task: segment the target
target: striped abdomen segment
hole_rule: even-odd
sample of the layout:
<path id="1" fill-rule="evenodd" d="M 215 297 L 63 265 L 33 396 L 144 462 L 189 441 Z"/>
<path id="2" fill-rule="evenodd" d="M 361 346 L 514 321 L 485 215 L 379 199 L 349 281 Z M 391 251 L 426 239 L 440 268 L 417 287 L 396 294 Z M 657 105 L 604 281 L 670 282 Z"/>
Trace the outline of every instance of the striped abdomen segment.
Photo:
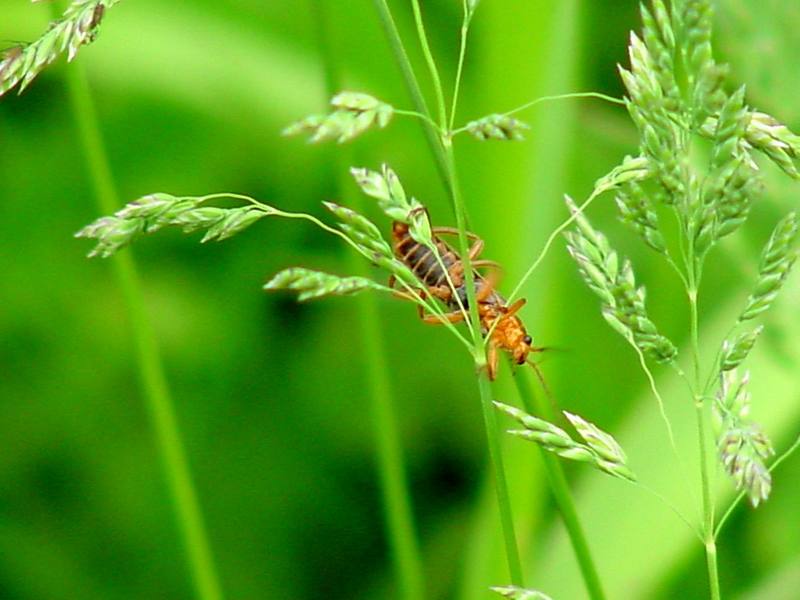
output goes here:
<path id="1" fill-rule="evenodd" d="M 435 288 L 447 284 L 447 275 L 442 266 L 449 270 L 460 261 L 457 255 L 446 245 L 438 239 L 434 239 L 442 264 L 438 262 L 434 253 L 431 249 L 420 244 L 413 240 L 408 233 L 407 226 L 396 221 L 393 227 L 394 248 L 396 256 L 413 271 L 418 278 L 428 286 Z"/>

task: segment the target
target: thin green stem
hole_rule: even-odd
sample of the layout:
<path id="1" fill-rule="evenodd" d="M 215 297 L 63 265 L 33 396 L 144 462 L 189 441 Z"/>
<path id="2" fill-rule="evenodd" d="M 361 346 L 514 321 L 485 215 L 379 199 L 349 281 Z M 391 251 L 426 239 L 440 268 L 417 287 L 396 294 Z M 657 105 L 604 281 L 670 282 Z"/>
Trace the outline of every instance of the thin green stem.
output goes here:
<path id="1" fill-rule="evenodd" d="M 540 253 L 528 269 L 512 291 L 508 298 L 509 303 L 513 301 L 519 293 L 525 284 L 544 259 L 557 237 L 573 223 L 586 209 L 596 197 L 600 195 L 600 191 L 595 190 L 584 203 L 579 206 L 576 212 L 567 219 L 552 232 L 546 241 Z"/>
<path id="2" fill-rule="evenodd" d="M 736 497 L 720 519 L 715 530 L 715 538 L 718 537 L 723 527 L 747 493 L 746 489 L 738 493 Z M 776 468 L 793 454 L 800 446 L 800 437 L 798 437 L 792 445 L 777 458 L 769 468 L 769 473 L 773 472 Z"/>
<path id="3" fill-rule="evenodd" d="M 638 346 L 633 339 L 628 339 L 629 344 L 633 347 L 639 359 L 640 365 L 646 376 L 652 392 L 657 402 L 659 410 L 660 416 L 665 426 L 671 448 L 683 472 L 684 465 L 677 447 L 672 426 L 667 414 L 664 401 L 656 385 L 654 376 L 648 366 L 643 352 Z"/>
<path id="4" fill-rule="evenodd" d="M 560 512 L 578 563 L 588 594 L 592 600 L 601 600 L 605 597 L 597 570 L 561 464 L 557 458 L 542 448 L 541 453 L 551 492 Z M 521 371 L 514 377 L 519 396 L 525 411 L 531 414 L 538 415 L 553 423 L 556 417 L 550 404 L 544 396 L 535 394 L 528 371 Z"/>
<path id="5" fill-rule="evenodd" d="M 427 116 L 423 121 L 423 130 L 430 150 L 433 155 L 441 180 L 448 186 L 449 182 L 446 172 L 445 158 L 441 143 L 441 128 L 432 126 L 434 122 L 411 63 L 388 4 L 386 0 L 372 0 L 400 71 L 412 102 L 417 112 Z"/>
<path id="6" fill-rule="evenodd" d="M 689 285 L 687 291 L 690 307 L 691 348 L 692 360 L 694 372 L 694 400 L 698 433 L 702 494 L 703 516 L 703 531 L 711 600 L 720 600 L 720 591 L 714 525 L 714 502 L 712 498 L 711 485 L 708 462 L 706 421 L 704 396 L 701 392 L 701 378 L 699 348 L 698 290 L 699 282 L 692 244 L 689 247 L 688 281 Z"/>
<path id="7" fill-rule="evenodd" d="M 395 108 L 393 111 L 395 115 L 407 116 L 417 118 L 421 120 L 431 127 L 439 135 L 443 135 L 444 133 L 441 129 L 438 123 L 435 122 L 432 118 L 427 115 L 417 111 L 400 109 Z"/>
<path id="8" fill-rule="evenodd" d="M 439 115 L 440 124 L 444 130 L 447 126 L 447 113 L 442 83 L 436 63 L 428 41 L 422 16 L 419 0 L 411 0 L 415 23 L 420 44 L 433 84 Z"/>
<path id="9" fill-rule="evenodd" d="M 624 100 L 610 96 L 597 92 L 577 92 L 564 94 L 539 97 L 513 109 L 499 114 L 502 116 L 511 116 L 541 103 L 558 100 L 577 98 L 598 98 L 616 104 L 625 105 Z M 453 130 L 452 120 L 450 126 L 452 136 L 454 136 L 467 130 L 466 126 Z"/>
<path id="10" fill-rule="evenodd" d="M 453 129 L 456 116 L 461 83 L 466 52 L 467 40 L 471 17 L 467 4 L 467 0 L 462 0 L 463 10 L 463 19 L 460 31 L 460 44 L 458 61 L 451 106 L 449 123 L 448 127 L 449 131 Z"/>
<path id="11" fill-rule="evenodd" d="M 397 580 L 401 589 L 401 597 L 406 600 L 421 600 L 425 598 L 421 555 L 414 522 L 411 500 L 398 424 L 390 382 L 387 360 L 382 338 L 379 310 L 374 296 L 365 293 L 358 300 L 359 328 L 364 360 L 367 388 L 372 406 L 374 437 L 377 450 L 377 462 L 382 494 L 387 534 Z M 332 95 L 341 85 L 335 58 L 335 45 L 330 38 L 329 5 L 335 4 L 330 0 L 312 0 L 312 7 L 315 11 L 320 54 L 324 63 L 328 95 Z M 334 180 L 338 197 L 344 197 L 347 187 L 343 180 L 347 171 L 347 159 L 341 152 L 334 152 Z M 350 268 L 359 275 L 368 276 L 366 266 L 349 253 Z M 357 210 L 361 210 L 363 202 L 361 195 L 353 195 L 352 202 Z M 427 119 L 426 114 L 412 113 L 417 117 Z M 395 111 L 399 114 L 408 114 L 413 111 Z"/>
<path id="12" fill-rule="evenodd" d="M 123 296 L 133 333 L 140 379 L 156 438 L 157 445 L 188 561 L 196 596 L 203 600 L 222 600 L 222 593 L 196 492 L 193 484 L 157 342 L 146 312 L 141 288 L 133 259 L 130 253 L 123 253 L 113 259 L 114 271 Z M 102 214 L 110 214 L 119 207 L 119 201 L 98 123 L 96 112 L 86 76 L 81 64 L 73 64 L 67 71 L 67 81 L 70 100 L 95 191 L 98 207 Z"/>
<path id="13" fill-rule="evenodd" d="M 466 209 L 460 191 L 452 142 L 448 137 L 442 137 L 440 141 L 445 158 L 445 171 L 456 218 L 461 259 L 464 269 L 464 276 L 473 341 L 473 356 L 477 373 L 490 455 L 494 471 L 497 497 L 504 537 L 510 577 L 515 585 L 523 586 L 523 578 L 509 496 L 496 419 L 493 408 L 490 383 L 483 375 L 483 371 L 486 367 L 486 353 L 481 335 L 481 327 L 473 273 L 469 256 L 466 220 Z M 427 40 L 418 0 L 412 0 L 419 39 L 433 80 L 440 111 L 442 127 L 446 127 L 447 117 L 440 77 Z"/>
<path id="14" fill-rule="evenodd" d="M 453 202 L 455 209 L 461 258 L 464 269 L 464 278 L 467 294 L 468 311 L 473 327 L 473 353 L 478 379 L 490 456 L 494 471 L 496 491 L 502 526 L 510 577 L 513 585 L 524 586 L 523 578 L 503 461 L 491 394 L 491 385 L 483 373 L 486 367 L 486 352 L 481 335 L 481 327 L 472 268 L 468 250 L 465 209 L 461 195 L 456 172 L 454 150 L 448 139 L 444 144 L 451 189 L 454 193 Z"/>
<path id="15" fill-rule="evenodd" d="M 461 258 L 464 268 L 464 275 L 473 339 L 473 356 L 477 373 L 489 449 L 494 471 L 497 496 L 511 580 L 516 585 L 523 586 L 523 578 L 498 432 L 492 401 L 490 383 L 481 375 L 486 366 L 486 353 L 481 336 L 481 330 L 476 298 L 474 277 L 468 251 L 466 208 L 461 197 L 452 142 L 449 136 L 439 136 L 432 149 L 449 192 L 456 217 Z M 420 90 L 416 80 L 385 0 L 375 0 L 381 18 L 413 96 Z M 441 81 L 426 36 L 418 1 L 412 0 L 418 35 L 434 84 L 440 114 L 441 130 L 446 129 L 448 123 Z"/>
<path id="16" fill-rule="evenodd" d="M 383 345 L 377 305 L 373 296 L 365 293 L 360 299 L 360 330 L 363 346 L 369 395 L 371 400 L 377 456 L 387 529 L 393 556 L 395 572 L 402 591 L 400 596 L 408 600 L 420 600 L 425 598 L 422 560 L 414 522 L 410 492 L 406 477 L 406 470 L 393 396 L 390 385 L 386 357 Z"/>
<path id="17" fill-rule="evenodd" d="M 702 532 L 670 501 L 666 497 L 649 486 L 637 480 L 638 481 L 632 481 L 631 484 L 651 494 L 671 510 L 695 535 L 700 542 L 704 544 L 704 538 Z"/>
<path id="18" fill-rule="evenodd" d="M 516 536 L 501 447 L 501 436 L 494 407 L 490 381 L 486 378 L 479 375 L 478 379 L 489 452 L 495 477 L 496 491 L 511 583 L 523 588 L 524 584 L 523 573 L 519 556 Z"/>

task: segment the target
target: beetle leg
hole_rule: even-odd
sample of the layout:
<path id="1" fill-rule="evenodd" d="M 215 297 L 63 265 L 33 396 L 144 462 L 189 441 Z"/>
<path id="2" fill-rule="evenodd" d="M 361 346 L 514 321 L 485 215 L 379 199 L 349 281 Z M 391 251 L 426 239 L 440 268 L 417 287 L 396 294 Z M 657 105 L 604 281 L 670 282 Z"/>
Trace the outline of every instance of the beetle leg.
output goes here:
<path id="1" fill-rule="evenodd" d="M 420 306 L 420 318 L 426 323 L 435 325 L 443 323 L 442 319 L 450 323 L 457 323 L 464 320 L 464 314 L 460 311 L 454 311 L 441 316 L 432 314 L 425 315 Z"/>
<path id="2" fill-rule="evenodd" d="M 456 237 L 460 233 L 458 229 L 451 227 L 441 226 L 443 227 L 432 227 L 432 232 L 436 235 L 455 235 Z M 476 240 L 480 239 L 477 235 L 471 232 L 466 232 L 466 236 L 471 239 Z"/>
<path id="3" fill-rule="evenodd" d="M 504 317 L 509 317 L 513 315 L 521 309 L 526 303 L 526 299 L 520 298 L 505 309 Z"/>
<path id="4" fill-rule="evenodd" d="M 484 248 L 484 241 L 478 237 L 468 251 L 468 255 L 471 261 L 475 259 L 480 255 Z"/>

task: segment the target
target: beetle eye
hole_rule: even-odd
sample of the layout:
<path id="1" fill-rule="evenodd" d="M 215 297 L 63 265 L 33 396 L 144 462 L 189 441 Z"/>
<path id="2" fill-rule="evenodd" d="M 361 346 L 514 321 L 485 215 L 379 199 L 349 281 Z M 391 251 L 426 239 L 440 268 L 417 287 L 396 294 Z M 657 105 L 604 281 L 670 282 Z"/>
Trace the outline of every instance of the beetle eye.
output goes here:
<path id="1" fill-rule="evenodd" d="M 530 335 L 526 335 L 523 339 L 523 341 L 526 345 L 530 345 L 532 343 L 532 339 Z"/>

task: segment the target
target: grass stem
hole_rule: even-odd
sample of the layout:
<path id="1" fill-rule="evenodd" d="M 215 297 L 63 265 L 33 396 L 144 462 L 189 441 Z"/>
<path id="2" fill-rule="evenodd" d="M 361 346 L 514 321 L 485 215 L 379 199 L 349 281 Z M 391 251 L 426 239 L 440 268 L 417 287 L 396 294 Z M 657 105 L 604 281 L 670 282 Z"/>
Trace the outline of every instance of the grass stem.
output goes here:
<path id="1" fill-rule="evenodd" d="M 446 174 L 445 157 L 441 145 L 441 130 L 435 124 L 409 58 L 398 29 L 386 0 L 372 0 L 395 59 L 401 72 L 405 84 L 417 113 L 423 114 L 426 118 L 422 120 L 423 129 L 429 148 L 434 158 L 440 176 L 445 185 L 449 185 Z"/>
<path id="2" fill-rule="evenodd" d="M 427 37 L 420 7 L 419 0 L 411 0 L 415 23 L 420 44 L 433 84 L 439 116 L 439 120 L 443 129 L 447 129 L 447 111 L 441 78 L 432 52 Z"/>
<path id="3" fill-rule="evenodd" d="M 444 159 L 444 172 L 456 218 L 460 256 L 462 262 L 473 341 L 473 355 L 479 387 L 490 458 L 493 466 L 498 504 L 510 577 L 513 585 L 524 586 L 523 577 L 500 442 L 500 434 L 492 401 L 491 384 L 484 375 L 486 364 L 486 350 L 483 344 L 480 319 L 477 305 L 475 285 L 468 247 L 466 208 L 460 190 L 452 141 L 449 136 L 441 136 L 439 140 Z M 418 36 L 431 73 L 440 113 L 441 129 L 447 129 L 447 112 L 441 80 L 426 35 L 418 0 L 412 0 Z"/>
<path id="4" fill-rule="evenodd" d="M 130 253 L 123 253 L 113 259 L 113 268 L 123 295 L 134 338 L 139 375 L 155 433 L 157 444 L 169 490 L 189 564 L 196 596 L 202 600 L 219 600 L 223 597 L 201 511 L 189 468 L 154 332 L 147 316 L 141 288 L 133 259 Z M 119 201 L 98 123 L 97 116 L 86 75 L 81 64 L 76 62 L 67 69 L 67 86 L 72 109 L 85 155 L 99 210 L 103 214 L 110 214 L 119 207 Z"/>
<path id="5" fill-rule="evenodd" d="M 593 600 L 603 600 L 605 596 L 597 570 L 565 475 L 559 459 L 542 448 L 541 453 L 551 492 L 559 510 L 576 557 L 589 597 Z M 551 405 L 543 395 L 537 395 L 532 385 L 529 372 L 521 369 L 514 377 L 515 382 L 522 405 L 527 413 L 539 416 L 551 422 L 556 422 L 556 415 Z"/>
<path id="6" fill-rule="evenodd" d="M 720 592 L 714 522 L 714 502 L 712 498 L 711 482 L 708 463 L 707 440 L 705 407 L 705 399 L 701 389 L 701 379 L 699 349 L 698 293 L 699 279 L 697 272 L 693 244 L 689 244 L 688 277 L 687 295 L 690 307 L 690 332 L 694 378 L 694 400 L 698 433 L 703 514 L 703 524 L 702 529 L 705 542 L 706 559 L 711 600 L 720 600 Z"/>
<path id="7" fill-rule="evenodd" d="M 519 555 L 517 542 L 501 447 L 501 436 L 493 403 L 491 385 L 488 378 L 479 375 L 478 379 L 483 413 L 490 457 L 494 472 L 496 493 L 499 509 L 510 579 L 513 585 L 524 587 L 524 579 Z"/>

